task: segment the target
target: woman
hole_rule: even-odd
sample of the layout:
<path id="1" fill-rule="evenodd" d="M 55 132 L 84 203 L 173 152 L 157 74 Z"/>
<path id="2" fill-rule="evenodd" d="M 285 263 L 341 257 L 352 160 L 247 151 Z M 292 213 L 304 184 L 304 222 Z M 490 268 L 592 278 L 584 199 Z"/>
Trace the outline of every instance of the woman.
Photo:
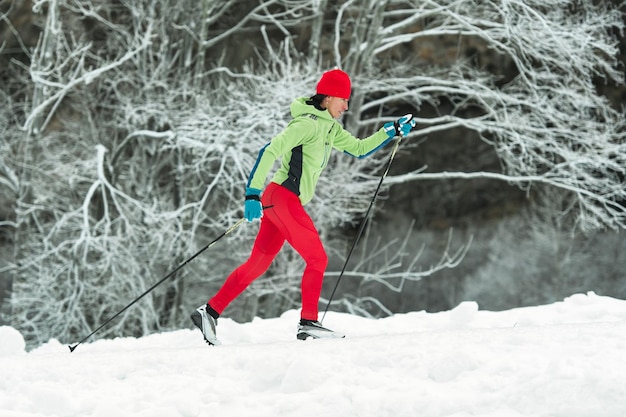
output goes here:
<path id="1" fill-rule="evenodd" d="M 327 165 L 331 149 L 335 148 L 356 157 L 364 157 L 381 148 L 398 134 L 406 135 L 415 124 L 410 115 L 393 122 L 385 123 L 383 127 L 371 136 L 361 140 L 354 137 L 341 126 L 337 120 L 347 110 L 352 84 L 348 75 L 337 68 L 324 73 L 317 84 L 316 93 L 313 97 L 296 99 L 291 105 L 291 114 L 293 118 L 286 128 L 269 142 L 260 152 L 247 182 L 244 214 L 247 221 L 261 220 L 260 228 L 249 259 L 230 274 L 221 288 L 208 302 L 192 313 L 191 319 L 202 332 L 207 343 L 214 345 L 221 344 L 216 336 L 217 319 L 227 306 L 253 281 L 266 271 L 286 240 L 300 254 L 306 263 L 301 286 L 302 305 L 301 316 L 297 334 L 297 339 L 344 336 L 323 327 L 318 321 L 318 306 L 324 274 L 328 260 L 317 230 L 303 206 L 311 200 L 320 174 Z M 261 196 L 267 176 L 275 161 L 282 158 L 280 167 Z"/>

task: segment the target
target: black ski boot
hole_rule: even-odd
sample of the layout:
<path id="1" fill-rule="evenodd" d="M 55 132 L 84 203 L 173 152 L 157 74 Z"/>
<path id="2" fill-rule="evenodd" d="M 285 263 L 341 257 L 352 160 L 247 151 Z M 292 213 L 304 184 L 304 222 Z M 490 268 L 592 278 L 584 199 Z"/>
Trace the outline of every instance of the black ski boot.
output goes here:
<path id="1" fill-rule="evenodd" d="M 299 340 L 305 340 L 310 337 L 314 339 L 325 338 L 344 338 L 345 335 L 331 330 L 322 326 L 322 324 L 318 321 L 309 320 L 301 319 L 298 327 L 297 338 Z"/>

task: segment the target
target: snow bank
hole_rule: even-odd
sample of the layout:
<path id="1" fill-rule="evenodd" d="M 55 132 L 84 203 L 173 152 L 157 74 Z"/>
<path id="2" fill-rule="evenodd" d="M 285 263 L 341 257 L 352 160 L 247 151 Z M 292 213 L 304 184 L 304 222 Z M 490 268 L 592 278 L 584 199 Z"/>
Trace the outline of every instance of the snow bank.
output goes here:
<path id="1" fill-rule="evenodd" d="M 139 416 L 162 417 L 288 417 L 358 417 L 622 417 L 626 415 L 626 386 L 623 382 L 626 369 L 626 302 L 590 293 L 575 295 L 555 304 L 498 312 L 480 311 L 476 303 L 466 302 L 449 311 L 438 313 L 414 312 L 376 320 L 329 312 L 324 324 L 348 334 L 345 340 L 296 341 L 294 334 L 299 312 L 289 311 L 279 318 L 242 324 L 220 318 L 218 333 L 224 345 L 217 347 L 206 347 L 199 332 L 190 328 L 141 338 L 102 340 L 79 346 L 74 353 L 56 339 L 24 355 L 23 342 L 13 329 L 0 328 L 0 338 L 19 345 L 0 357 L 0 417 L 111 417 Z"/>
<path id="2" fill-rule="evenodd" d="M 20 332 L 13 328 L 8 326 L 0 326 L 0 357 L 5 356 L 25 354 L 25 341 L 23 337 Z"/>

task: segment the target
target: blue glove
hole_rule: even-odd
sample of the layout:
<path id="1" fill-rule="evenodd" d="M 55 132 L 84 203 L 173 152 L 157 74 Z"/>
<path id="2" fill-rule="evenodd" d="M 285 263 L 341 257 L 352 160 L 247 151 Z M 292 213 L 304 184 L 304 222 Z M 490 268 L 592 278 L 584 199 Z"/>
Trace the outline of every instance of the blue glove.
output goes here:
<path id="1" fill-rule="evenodd" d="M 390 139 L 398 135 L 404 137 L 408 135 L 410 131 L 416 124 L 414 120 L 412 114 L 408 114 L 393 122 L 388 122 L 383 125 L 384 130 L 388 135 Z"/>
<path id="2" fill-rule="evenodd" d="M 244 209 L 244 216 L 247 221 L 250 222 L 254 221 L 256 219 L 260 219 L 263 215 L 261 202 L 260 201 L 260 196 L 261 190 L 247 187 L 246 189 L 246 193 Z"/>

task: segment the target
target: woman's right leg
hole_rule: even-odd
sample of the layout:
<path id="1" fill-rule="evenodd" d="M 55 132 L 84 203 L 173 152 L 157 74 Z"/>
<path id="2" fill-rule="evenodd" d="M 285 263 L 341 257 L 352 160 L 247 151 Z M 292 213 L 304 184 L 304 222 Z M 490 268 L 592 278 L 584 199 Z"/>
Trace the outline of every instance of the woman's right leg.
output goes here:
<path id="1" fill-rule="evenodd" d="M 279 232 L 300 255 L 307 263 L 302 276 L 301 287 L 302 302 L 301 319 L 316 321 L 318 317 L 318 306 L 325 271 L 328 261 L 327 256 L 317 230 L 312 220 L 301 204 L 298 196 L 284 187 L 273 183 L 268 186 L 264 195 L 269 205 L 275 201 L 280 203 L 275 204 L 264 213 L 264 218 L 270 219 Z"/>

